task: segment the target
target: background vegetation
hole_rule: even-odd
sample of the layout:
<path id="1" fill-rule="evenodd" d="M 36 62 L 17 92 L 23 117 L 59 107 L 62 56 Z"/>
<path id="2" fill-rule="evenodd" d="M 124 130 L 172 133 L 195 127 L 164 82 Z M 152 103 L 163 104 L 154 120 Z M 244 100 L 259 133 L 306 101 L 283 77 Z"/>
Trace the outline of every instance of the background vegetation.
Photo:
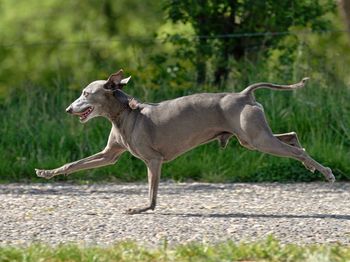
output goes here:
<path id="1" fill-rule="evenodd" d="M 230 241 L 214 245 L 192 243 L 169 247 L 164 243 L 163 247 L 148 249 L 132 242 L 121 242 L 109 247 L 83 247 L 76 245 L 64 245 L 53 247 L 37 244 L 25 248 L 13 247 L 0 247 L 0 262 L 15 261 L 24 261 L 28 262 L 35 261 L 50 261 L 54 262 L 63 261 L 121 261 L 125 262 L 130 261 L 134 262 L 139 261 L 192 261 L 283 261 L 348 261 L 350 258 L 350 248 L 336 244 L 332 245 L 308 245 L 300 246 L 289 244 L 283 245 L 274 239 L 270 237 L 263 241 L 247 244 L 242 243 L 236 244 Z"/>
<path id="2" fill-rule="evenodd" d="M 305 76 L 310 76 L 311 80 L 305 89 L 295 92 L 257 91 L 257 100 L 264 105 L 269 122 L 275 133 L 296 131 L 303 145 L 314 158 L 333 169 L 337 179 L 350 179 L 350 95 L 348 70 L 350 63 L 349 39 L 334 1 L 327 0 L 291 1 L 269 1 L 185 0 L 139 1 L 135 0 L 71 1 L 48 0 L 43 2 L 31 0 L 23 1 L 2 0 L 0 4 L 0 181 L 43 181 L 34 177 L 34 168 L 53 168 L 100 151 L 104 146 L 111 126 L 105 119 L 95 119 L 85 125 L 81 125 L 76 118 L 66 115 L 64 109 L 77 97 L 84 86 L 95 79 L 106 79 L 110 73 L 122 68 L 134 78 L 125 91 L 145 101 L 159 101 L 197 92 L 241 91 L 249 83 L 264 81 L 280 83 L 293 83 Z M 307 181 L 323 179 L 319 173 L 313 174 L 307 171 L 297 161 L 274 157 L 243 149 L 233 138 L 226 150 L 221 150 L 217 144 L 213 143 L 200 147 L 164 166 L 163 178 L 179 180 L 199 180 L 212 182 L 253 181 Z M 146 180 L 145 168 L 142 162 L 125 153 L 117 165 L 84 172 L 68 177 L 59 177 L 55 180 L 120 180 L 125 181 Z"/>

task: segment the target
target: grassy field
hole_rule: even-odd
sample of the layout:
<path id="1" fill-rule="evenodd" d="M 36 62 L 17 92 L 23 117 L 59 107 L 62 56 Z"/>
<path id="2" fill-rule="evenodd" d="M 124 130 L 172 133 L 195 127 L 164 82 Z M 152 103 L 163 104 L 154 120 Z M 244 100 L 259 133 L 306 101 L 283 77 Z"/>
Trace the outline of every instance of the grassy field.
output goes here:
<path id="1" fill-rule="evenodd" d="M 64 88 L 67 83 L 59 82 L 53 87 L 28 86 L 20 92 L 16 91 L 0 104 L 0 156 L 0 178 L 1 182 L 16 181 L 43 181 L 35 177 L 34 168 L 54 168 L 97 152 L 104 148 L 110 128 L 110 123 L 104 119 L 95 119 L 84 125 L 80 124 L 78 119 L 65 113 L 65 109 L 79 94 L 79 90 L 74 91 Z M 275 133 L 296 131 L 304 147 L 316 160 L 333 169 L 337 179 L 350 180 L 350 168 L 348 164 L 350 157 L 350 90 L 344 87 L 327 86 L 328 83 L 310 80 L 306 88 L 293 92 L 281 92 L 269 90 L 260 90 L 256 92 L 257 100 L 264 105 L 269 122 Z M 197 180 L 211 182 L 310 181 L 324 179 L 320 173 L 311 174 L 297 161 L 267 155 L 245 149 L 233 138 L 225 151 L 219 148 L 218 143 L 214 142 L 191 151 L 172 162 L 164 165 L 162 179 Z M 143 163 L 126 152 L 116 165 L 82 172 L 71 176 L 54 178 L 58 180 L 127 181 L 146 180 L 146 170 Z M 125 90 L 141 99 L 147 96 L 149 101 L 160 101 L 193 92 L 199 92 L 204 90 L 192 89 L 180 90 L 158 89 L 145 91 L 139 88 L 137 80 Z M 234 90 L 228 87 L 225 91 L 238 91 L 244 88 L 243 83 Z"/>
<path id="2" fill-rule="evenodd" d="M 41 261 L 122 261 L 126 262 L 147 261 L 179 261 L 183 262 L 188 261 L 294 261 L 326 262 L 329 261 L 350 261 L 350 248 L 336 244 L 332 245 L 311 245 L 301 246 L 289 244 L 287 245 L 282 245 L 276 240 L 270 237 L 267 240 L 255 243 L 245 244 L 236 244 L 232 242 L 226 242 L 215 245 L 211 245 L 194 243 L 181 245 L 173 247 L 168 247 L 165 242 L 162 248 L 151 249 L 143 247 L 131 242 L 122 242 L 110 247 L 80 247 L 76 245 L 64 245 L 56 247 L 51 247 L 39 244 L 35 244 L 25 248 L 13 247 L 0 247 L 0 262 L 19 261 L 32 262 Z"/>

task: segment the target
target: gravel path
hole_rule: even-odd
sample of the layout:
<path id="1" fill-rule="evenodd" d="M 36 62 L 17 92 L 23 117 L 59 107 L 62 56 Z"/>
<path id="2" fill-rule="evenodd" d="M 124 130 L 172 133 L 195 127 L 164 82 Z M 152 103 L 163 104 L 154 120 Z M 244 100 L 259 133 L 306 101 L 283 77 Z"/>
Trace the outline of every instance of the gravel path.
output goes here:
<path id="1" fill-rule="evenodd" d="M 350 183 L 336 183 L 332 185 L 326 183 L 290 184 L 240 184 L 162 183 L 160 187 L 158 208 L 154 212 L 138 215 L 125 215 L 123 210 L 145 204 L 147 200 L 147 184 L 121 184 L 86 185 L 82 186 L 66 184 L 16 184 L 0 185 L 0 245 L 12 244 L 21 245 L 37 241 L 53 244 L 72 242 L 83 244 L 110 244 L 120 240 L 136 240 L 147 245 L 159 245 L 166 238 L 170 244 L 189 241 L 216 242 L 228 239 L 236 241 L 251 241 L 265 238 L 268 234 L 273 234 L 283 242 L 306 243 L 329 243 L 338 242 L 350 245 Z"/>

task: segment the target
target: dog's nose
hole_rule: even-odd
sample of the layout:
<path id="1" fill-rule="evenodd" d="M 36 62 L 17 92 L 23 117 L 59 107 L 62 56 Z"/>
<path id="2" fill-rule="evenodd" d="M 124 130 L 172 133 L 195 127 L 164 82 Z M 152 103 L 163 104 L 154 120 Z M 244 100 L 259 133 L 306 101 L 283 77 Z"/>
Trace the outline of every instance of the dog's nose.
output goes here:
<path id="1" fill-rule="evenodd" d="M 73 110 L 71 104 L 70 106 L 66 108 L 66 112 L 71 114 Z"/>

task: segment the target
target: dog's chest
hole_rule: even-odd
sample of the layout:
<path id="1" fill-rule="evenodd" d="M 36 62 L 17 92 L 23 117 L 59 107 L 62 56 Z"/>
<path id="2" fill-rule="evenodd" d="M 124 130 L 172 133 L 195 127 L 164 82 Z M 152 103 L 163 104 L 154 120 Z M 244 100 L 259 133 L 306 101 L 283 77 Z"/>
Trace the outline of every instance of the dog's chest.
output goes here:
<path id="1" fill-rule="evenodd" d="M 141 159 L 144 159 L 143 155 L 140 149 L 142 149 L 142 146 L 136 146 L 141 143 L 143 142 L 141 141 L 138 142 L 131 138 L 133 137 L 129 137 L 118 132 L 115 136 L 115 142 L 126 149 L 127 150 L 134 156 Z"/>

